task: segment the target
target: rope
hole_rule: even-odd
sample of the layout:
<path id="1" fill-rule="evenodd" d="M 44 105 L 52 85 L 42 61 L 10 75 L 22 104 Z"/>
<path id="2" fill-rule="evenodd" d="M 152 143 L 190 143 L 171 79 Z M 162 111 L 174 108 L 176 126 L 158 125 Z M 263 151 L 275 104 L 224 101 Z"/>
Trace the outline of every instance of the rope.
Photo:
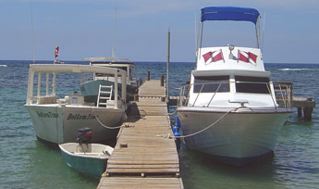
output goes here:
<path id="1" fill-rule="evenodd" d="M 207 130 L 215 125 L 225 118 L 227 115 L 233 111 L 235 111 L 239 109 L 240 108 L 242 107 L 239 107 L 237 108 L 232 109 L 224 114 L 214 122 L 210 124 L 206 127 L 203 129 L 193 133 L 187 135 L 179 136 L 174 136 L 175 139 L 182 138 L 186 138 L 194 136 L 199 134 Z"/>
<path id="2" fill-rule="evenodd" d="M 116 127 L 112 127 L 108 126 L 101 122 L 101 121 L 98 117 L 98 115 L 96 115 L 94 116 L 97 122 L 103 127 L 107 129 L 118 129 L 122 127 L 127 127 L 124 125 Z"/>
<path id="3" fill-rule="evenodd" d="M 175 111 L 167 114 L 170 116 L 176 114 L 177 110 L 176 112 L 176 108 Z"/>

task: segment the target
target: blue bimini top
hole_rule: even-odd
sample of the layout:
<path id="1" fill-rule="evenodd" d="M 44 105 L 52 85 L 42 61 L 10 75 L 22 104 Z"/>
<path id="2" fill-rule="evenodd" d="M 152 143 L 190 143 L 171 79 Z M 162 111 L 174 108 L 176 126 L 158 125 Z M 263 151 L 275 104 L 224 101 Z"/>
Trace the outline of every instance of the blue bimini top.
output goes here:
<path id="1" fill-rule="evenodd" d="M 201 9 L 201 21 L 203 22 L 209 20 L 223 20 L 242 21 L 246 21 L 253 22 L 255 25 L 260 14 L 256 9 L 251 8 L 231 7 L 206 7 Z"/>

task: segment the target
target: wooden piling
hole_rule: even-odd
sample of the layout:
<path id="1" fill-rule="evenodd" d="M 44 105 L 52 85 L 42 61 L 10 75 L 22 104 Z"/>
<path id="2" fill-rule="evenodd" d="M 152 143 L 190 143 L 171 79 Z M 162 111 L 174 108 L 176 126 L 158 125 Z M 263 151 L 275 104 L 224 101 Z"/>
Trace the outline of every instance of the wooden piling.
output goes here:
<path id="1" fill-rule="evenodd" d="M 147 72 L 147 80 L 149 81 L 151 78 L 151 74 L 149 70 Z"/>
<path id="2" fill-rule="evenodd" d="M 300 118 L 304 117 L 302 118 L 306 121 L 310 121 L 312 120 L 312 116 L 313 108 L 314 108 L 316 103 L 313 98 L 309 97 L 305 97 L 295 96 L 293 98 L 293 106 L 297 108 L 298 113 L 298 117 Z"/>

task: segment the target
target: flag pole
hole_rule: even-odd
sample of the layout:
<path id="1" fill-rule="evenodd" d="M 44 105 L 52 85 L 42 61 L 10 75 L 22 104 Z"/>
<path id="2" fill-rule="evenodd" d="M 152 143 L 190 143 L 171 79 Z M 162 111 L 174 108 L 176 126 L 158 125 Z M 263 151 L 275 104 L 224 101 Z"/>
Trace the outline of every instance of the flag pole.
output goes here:
<path id="1" fill-rule="evenodd" d="M 166 72 L 166 100 L 168 103 L 169 99 L 169 71 L 170 55 L 170 28 L 168 28 L 167 39 L 167 57 Z"/>

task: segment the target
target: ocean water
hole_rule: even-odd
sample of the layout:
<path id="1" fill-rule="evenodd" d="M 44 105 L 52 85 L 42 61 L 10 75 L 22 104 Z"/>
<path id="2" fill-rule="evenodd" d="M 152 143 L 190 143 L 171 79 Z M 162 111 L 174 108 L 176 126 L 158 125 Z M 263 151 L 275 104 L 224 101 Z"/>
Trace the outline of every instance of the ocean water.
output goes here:
<path id="1" fill-rule="evenodd" d="M 58 150 L 49 147 L 37 141 L 29 115 L 24 107 L 26 95 L 27 79 L 29 61 L 0 61 L 0 164 L 0 188 L 28 188 L 32 189 L 49 188 L 74 188 L 89 189 L 96 188 L 98 180 L 88 178 L 75 172 L 65 165 Z M 183 182 L 186 189 L 199 188 L 216 188 L 221 189 L 246 188 L 284 189 L 319 188 L 319 118 L 317 106 L 313 113 L 313 119 L 310 123 L 298 119 L 296 113 L 292 114 L 288 123 L 282 128 L 273 158 L 247 167 L 238 168 L 220 164 L 201 154 L 187 150 L 183 145 L 179 152 Z M 319 73 L 319 64 L 266 64 L 267 70 L 271 71 L 274 81 L 290 80 L 294 82 L 294 91 L 296 95 L 311 96 L 319 102 L 319 84 L 317 80 Z M 178 95 L 178 89 L 189 79 L 190 72 L 195 66 L 191 63 L 171 63 L 170 68 L 170 95 Z M 151 71 L 152 78 L 157 78 L 166 73 L 165 63 L 155 62 L 137 62 L 136 67 L 136 77 L 142 79 L 146 77 L 147 71 Z M 79 83 L 80 77 L 73 77 L 67 75 L 63 84 L 64 92 L 71 92 L 78 89 L 72 86 Z M 51 63 L 49 62 L 36 62 L 40 63 Z"/>

